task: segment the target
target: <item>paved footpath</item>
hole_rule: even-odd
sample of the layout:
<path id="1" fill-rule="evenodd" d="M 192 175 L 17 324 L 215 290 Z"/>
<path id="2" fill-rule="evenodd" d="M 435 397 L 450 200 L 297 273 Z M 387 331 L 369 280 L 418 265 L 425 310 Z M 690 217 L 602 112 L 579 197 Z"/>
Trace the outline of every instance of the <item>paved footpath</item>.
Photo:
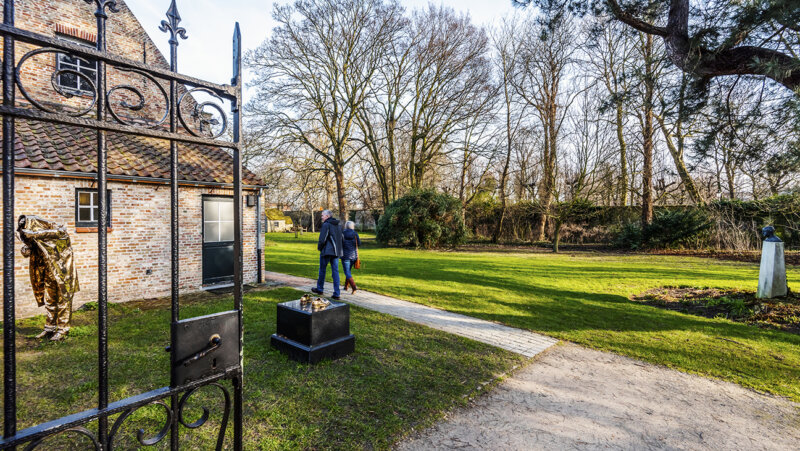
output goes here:
<path id="1" fill-rule="evenodd" d="M 358 289 L 355 295 L 343 295 L 342 300 L 353 305 L 391 315 L 412 322 L 468 338 L 529 357 L 533 357 L 558 342 L 558 340 L 545 336 L 495 323 L 437 309 Z M 266 280 L 282 283 L 288 286 L 308 291 L 317 284 L 315 280 L 273 272 L 265 272 L 264 276 Z M 332 290 L 332 285 L 326 282 L 326 289 L 329 294 Z"/>

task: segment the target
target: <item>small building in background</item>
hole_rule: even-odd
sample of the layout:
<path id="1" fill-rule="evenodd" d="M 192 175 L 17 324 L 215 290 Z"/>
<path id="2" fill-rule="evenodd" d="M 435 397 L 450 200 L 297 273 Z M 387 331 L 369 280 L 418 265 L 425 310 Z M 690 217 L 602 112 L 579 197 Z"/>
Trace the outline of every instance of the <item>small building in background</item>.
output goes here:
<path id="1" fill-rule="evenodd" d="M 108 298 L 111 303 L 169 295 L 171 283 L 170 224 L 170 142 L 153 138 L 108 133 Z M 97 299 L 97 244 L 98 210 L 96 136 L 94 131 L 65 125 L 16 119 L 16 160 L 15 215 L 37 215 L 66 226 L 72 242 L 81 290 L 74 297 L 74 308 Z M 233 283 L 233 158 L 224 148 L 179 143 L 180 292 L 189 292 Z M 98 63 L 55 52 L 34 55 L 21 68 L 19 76 L 32 98 L 57 111 L 67 111 L 84 108 L 93 102 L 93 90 L 86 80 L 96 80 Z M 88 46 L 95 47 L 96 5 L 80 0 L 16 0 L 17 27 Z M 120 11 L 108 25 L 108 52 L 168 70 L 169 64 L 122 0 L 116 0 Z M 144 95 L 144 107 L 137 111 L 125 106 L 139 104 L 139 98 L 123 89 L 108 95 L 109 103 L 125 121 L 157 121 L 164 115 L 165 101 L 154 82 L 134 73 L 108 68 L 108 88 L 124 85 L 135 86 Z M 263 181 L 244 168 L 243 234 L 244 283 L 252 283 L 258 280 L 260 238 L 258 220 Z M 29 281 L 28 260 L 20 254 L 21 243 L 17 241 L 15 267 L 17 317 L 39 314 Z M 192 113 L 197 103 L 189 97 L 181 107 L 195 132 L 211 125 L 204 111 Z M 34 48 L 19 41 L 16 54 L 17 59 Z M 27 101 L 18 95 L 18 103 L 24 106 Z"/>

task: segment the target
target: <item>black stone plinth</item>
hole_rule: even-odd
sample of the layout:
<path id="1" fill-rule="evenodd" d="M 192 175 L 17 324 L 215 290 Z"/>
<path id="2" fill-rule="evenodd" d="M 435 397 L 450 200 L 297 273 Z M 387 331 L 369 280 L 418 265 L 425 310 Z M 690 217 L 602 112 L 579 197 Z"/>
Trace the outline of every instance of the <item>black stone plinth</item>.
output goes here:
<path id="1" fill-rule="evenodd" d="M 271 336 L 271 345 L 285 353 L 293 360 L 309 363 L 315 363 L 326 358 L 335 359 L 354 352 L 355 338 L 349 331 L 349 305 L 343 303 L 331 301 L 331 305 L 324 309 L 315 311 L 309 306 L 303 307 L 299 300 L 277 304 L 277 332 Z"/>

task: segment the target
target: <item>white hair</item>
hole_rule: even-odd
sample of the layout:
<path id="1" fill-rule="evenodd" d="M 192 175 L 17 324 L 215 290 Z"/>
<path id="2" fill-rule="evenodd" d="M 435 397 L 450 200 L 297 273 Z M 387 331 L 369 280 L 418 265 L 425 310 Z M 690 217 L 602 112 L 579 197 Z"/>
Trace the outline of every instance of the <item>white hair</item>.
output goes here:
<path id="1" fill-rule="evenodd" d="M 324 216 L 333 217 L 332 213 L 331 211 L 326 209 L 321 212 L 321 216 Z"/>
<path id="2" fill-rule="evenodd" d="M 355 229 L 355 223 L 352 221 L 347 221 L 345 224 L 345 229 Z"/>

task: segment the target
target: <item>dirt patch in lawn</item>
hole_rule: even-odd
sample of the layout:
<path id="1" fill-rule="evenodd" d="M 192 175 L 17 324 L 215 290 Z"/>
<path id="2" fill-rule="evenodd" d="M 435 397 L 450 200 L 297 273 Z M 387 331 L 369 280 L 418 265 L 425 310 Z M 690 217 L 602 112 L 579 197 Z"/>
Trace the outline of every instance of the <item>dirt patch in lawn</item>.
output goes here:
<path id="1" fill-rule="evenodd" d="M 800 334 L 800 295 L 792 293 L 785 297 L 766 300 L 756 298 L 754 292 L 738 290 L 723 290 L 711 288 L 679 287 L 661 287 L 633 296 L 632 300 L 656 307 L 709 318 L 724 318 L 760 327 L 780 329 L 793 333 Z"/>

